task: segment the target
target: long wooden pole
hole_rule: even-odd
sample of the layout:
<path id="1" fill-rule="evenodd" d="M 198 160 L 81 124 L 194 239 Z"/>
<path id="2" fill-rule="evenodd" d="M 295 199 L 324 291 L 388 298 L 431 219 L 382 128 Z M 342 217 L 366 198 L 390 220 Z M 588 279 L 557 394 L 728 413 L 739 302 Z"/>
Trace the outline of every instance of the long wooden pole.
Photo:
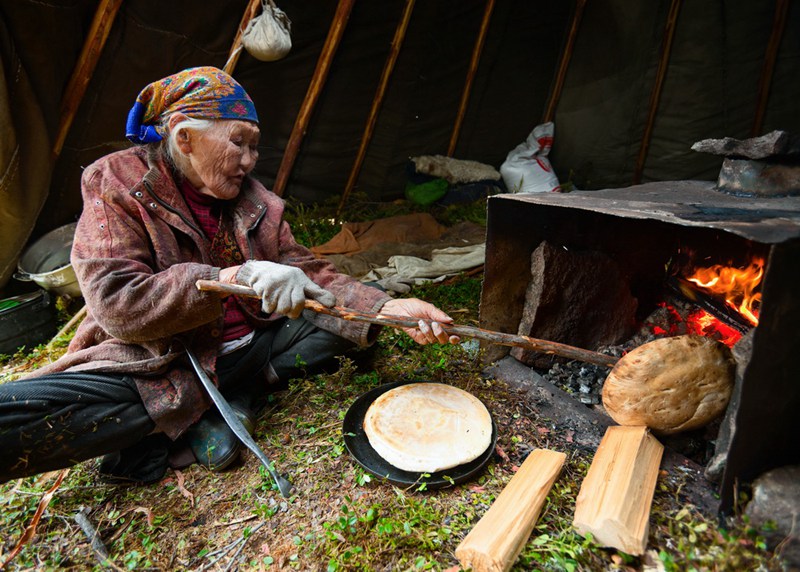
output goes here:
<path id="1" fill-rule="evenodd" d="M 487 330 L 469 326 L 441 324 L 444 331 L 451 335 L 478 339 L 505 346 L 520 347 L 542 353 L 555 355 L 601 366 L 613 367 L 619 358 L 551 341 Z M 338 306 L 328 308 L 312 300 L 306 300 L 305 308 L 312 311 L 345 320 L 369 323 L 397 328 L 417 328 L 420 321 L 402 317 L 382 314 L 372 314 Z M 196 285 L 200 291 L 212 291 L 232 295 L 259 298 L 258 294 L 248 287 L 207 280 L 197 280 Z"/>
<path id="2" fill-rule="evenodd" d="M 766 50 L 759 83 L 759 88 L 754 121 L 751 129 L 750 136 L 755 137 L 761 134 L 766 107 L 768 101 L 774 68 L 785 27 L 790 0 L 777 0 L 773 26 Z"/>
<path id="3" fill-rule="evenodd" d="M 556 108 L 558 104 L 563 86 L 566 74 L 574 49 L 574 45 L 587 0 L 577 0 L 567 40 L 562 54 L 550 97 L 543 119 L 543 123 L 553 121 Z"/>
<path id="4" fill-rule="evenodd" d="M 288 179 L 296 159 L 312 113 L 326 80 L 332 61 L 344 32 L 355 0 L 339 0 L 333 20 L 310 84 L 300 110 L 297 117 L 279 168 L 272 191 L 279 196 L 283 195 Z"/>
<path id="5" fill-rule="evenodd" d="M 681 0 L 672 0 L 669 11 L 661 46 L 661 55 L 656 74 L 656 78 L 649 102 L 649 111 L 644 133 L 641 141 L 639 153 L 634 171 L 633 184 L 639 184 L 642 178 L 644 165 L 647 157 L 655 119 L 667 70 L 679 11 L 681 4 Z"/>
<path id="6" fill-rule="evenodd" d="M 61 152 L 66 138 L 100 57 L 102 51 L 111 29 L 117 13 L 123 0 L 101 0 L 98 5 L 86 39 L 77 63 L 73 71 L 60 106 L 60 121 L 51 154 L 51 160 L 54 164 Z"/>
<path id="7" fill-rule="evenodd" d="M 388 83 L 393 72 L 395 64 L 404 40 L 414 5 L 415 0 L 406 0 L 404 11 L 396 29 L 389 54 L 387 58 L 371 108 L 355 161 L 351 170 L 336 211 L 336 217 L 338 218 L 357 180 L 370 141 L 373 134 L 378 114 L 382 105 Z"/>
<path id="8" fill-rule="evenodd" d="M 250 0 L 244 12 L 229 52 L 229 55 L 223 70 L 230 75 L 232 75 L 240 57 L 243 48 L 242 43 L 242 35 L 250 21 L 256 16 L 261 5 L 261 0 Z"/>
<path id="9" fill-rule="evenodd" d="M 471 93 L 473 83 L 484 45 L 495 2 L 495 0 L 487 0 L 478 36 L 476 40 L 472 55 L 455 122 L 448 147 L 447 156 L 452 157 L 456 146 Z"/>

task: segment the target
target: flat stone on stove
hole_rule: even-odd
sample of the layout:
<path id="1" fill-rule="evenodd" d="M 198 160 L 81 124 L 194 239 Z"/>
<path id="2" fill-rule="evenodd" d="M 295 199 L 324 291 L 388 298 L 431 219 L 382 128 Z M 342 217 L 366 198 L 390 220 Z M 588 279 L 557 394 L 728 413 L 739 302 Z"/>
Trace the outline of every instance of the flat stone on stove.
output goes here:
<path id="1" fill-rule="evenodd" d="M 696 142 L 691 148 L 695 151 L 709 153 L 729 157 L 737 157 L 758 160 L 777 156 L 800 155 L 800 137 L 781 130 L 776 130 L 762 136 L 741 140 L 728 137 L 720 139 L 707 139 Z"/>

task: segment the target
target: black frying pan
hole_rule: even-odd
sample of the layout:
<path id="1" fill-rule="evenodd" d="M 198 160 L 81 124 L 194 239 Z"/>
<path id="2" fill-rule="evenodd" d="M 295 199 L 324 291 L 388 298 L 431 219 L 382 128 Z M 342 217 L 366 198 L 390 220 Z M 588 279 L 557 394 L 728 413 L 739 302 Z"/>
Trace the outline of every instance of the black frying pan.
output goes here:
<path id="1" fill-rule="evenodd" d="M 497 429 L 493 419 L 491 443 L 483 453 L 471 462 L 425 476 L 425 473 L 411 472 L 399 469 L 388 463 L 371 447 L 363 427 L 363 423 L 367 410 L 374 400 L 384 393 L 399 386 L 412 383 L 425 383 L 425 381 L 401 381 L 382 385 L 366 392 L 357 398 L 349 408 L 343 420 L 343 434 L 346 447 L 358 464 L 367 471 L 377 477 L 401 486 L 425 485 L 427 489 L 439 488 L 467 481 L 481 471 L 489 463 L 495 448 L 497 437 Z"/>

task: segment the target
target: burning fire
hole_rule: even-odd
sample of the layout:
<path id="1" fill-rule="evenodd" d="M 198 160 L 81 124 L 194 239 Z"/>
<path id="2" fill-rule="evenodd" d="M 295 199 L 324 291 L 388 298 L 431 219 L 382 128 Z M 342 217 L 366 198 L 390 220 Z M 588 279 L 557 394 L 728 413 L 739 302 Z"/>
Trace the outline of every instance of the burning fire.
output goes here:
<path id="1" fill-rule="evenodd" d="M 761 293 L 756 291 L 760 285 L 764 272 L 764 258 L 754 258 L 750 264 L 744 268 L 716 265 L 710 267 L 697 269 L 692 275 L 686 278 L 711 294 L 724 299 L 726 303 L 749 321 L 753 326 L 758 325 L 758 317 L 761 298 Z"/>

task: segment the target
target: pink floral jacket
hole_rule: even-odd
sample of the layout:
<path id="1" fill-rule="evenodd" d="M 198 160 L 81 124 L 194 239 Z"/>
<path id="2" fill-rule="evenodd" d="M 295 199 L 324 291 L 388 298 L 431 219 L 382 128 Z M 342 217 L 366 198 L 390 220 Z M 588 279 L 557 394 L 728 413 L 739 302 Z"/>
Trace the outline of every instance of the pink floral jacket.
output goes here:
<path id="1" fill-rule="evenodd" d="M 199 291 L 194 284 L 199 279 L 218 279 L 219 269 L 212 266 L 209 241 L 194 220 L 179 191 L 168 164 L 142 147 L 135 147 L 103 157 L 85 170 L 82 181 L 84 208 L 78 224 L 71 257 L 88 310 L 65 356 L 39 371 L 34 375 L 70 370 L 129 374 L 134 378 L 145 405 L 158 428 L 174 439 L 197 420 L 210 404 L 198 380 L 182 356 L 184 343 L 188 343 L 212 378 L 222 331 L 222 299 L 219 294 Z M 390 297 L 336 271 L 331 263 L 317 258 L 307 249 L 297 244 L 283 216 L 285 203 L 256 180 L 248 177 L 235 201 L 233 220 L 235 238 L 245 259 L 266 260 L 299 267 L 315 282 L 336 295 L 338 305 L 376 313 Z M 369 324 L 344 321 L 306 311 L 305 318 L 362 346 L 371 343 Z M 250 314 L 251 325 L 262 328 L 271 322 L 268 316 Z"/>

